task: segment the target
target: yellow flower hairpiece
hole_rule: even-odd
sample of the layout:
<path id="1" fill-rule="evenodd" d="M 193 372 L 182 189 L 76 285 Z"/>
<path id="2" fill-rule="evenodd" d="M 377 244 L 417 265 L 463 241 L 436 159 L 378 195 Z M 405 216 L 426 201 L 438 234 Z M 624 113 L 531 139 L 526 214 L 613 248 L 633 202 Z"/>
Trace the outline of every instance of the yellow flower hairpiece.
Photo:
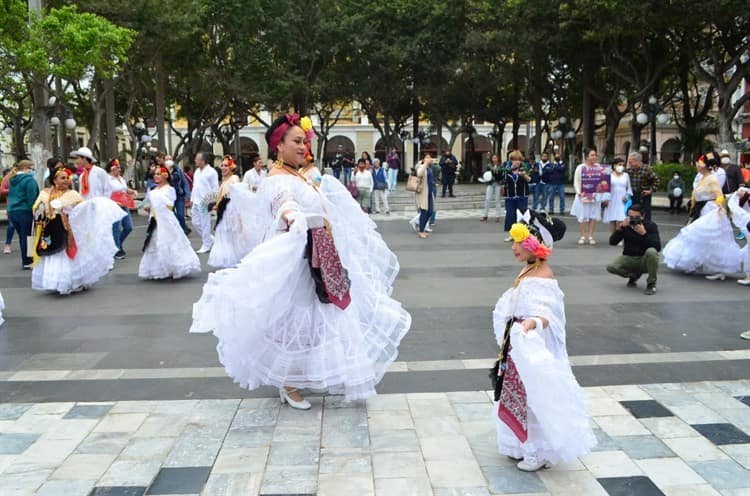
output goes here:
<path id="1" fill-rule="evenodd" d="M 312 122 L 310 118 L 307 116 L 300 118 L 300 126 L 306 133 L 312 130 L 313 128 Z"/>
<path id="2" fill-rule="evenodd" d="M 531 233 L 526 225 L 521 223 L 514 223 L 510 229 L 509 234 L 515 242 L 520 243 L 527 239 L 531 234 Z"/>

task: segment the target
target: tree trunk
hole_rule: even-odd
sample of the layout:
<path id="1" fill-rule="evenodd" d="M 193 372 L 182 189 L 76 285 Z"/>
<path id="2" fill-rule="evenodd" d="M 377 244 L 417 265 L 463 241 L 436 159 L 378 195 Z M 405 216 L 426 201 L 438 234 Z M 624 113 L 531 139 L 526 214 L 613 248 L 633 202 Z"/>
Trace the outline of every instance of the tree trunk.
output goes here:
<path id="1" fill-rule="evenodd" d="M 591 93 L 588 90 L 588 86 L 590 82 L 589 78 L 585 78 L 584 84 L 582 104 L 582 141 L 583 149 L 585 150 L 589 148 L 593 145 L 594 127 L 593 117 L 594 113 L 592 97 Z"/>
<path id="2" fill-rule="evenodd" d="M 52 155 L 52 144 L 49 126 L 49 118 L 47 112 L 46 104 L 48 100 L 48 94 L 44 76 L 36 75 L 33 82 L 34 110 L 33 123 L 30 135 L 30 145 L 29 156 L 36 166 L 36 179 L 40 187 L 43 183 L 44 173 L 46 162 Z M 18 158 L 23 158 L 23 154 Z"/>
<path id="3" fill-rule="evenodd" d="M 724 104 L 719 107 L 717 114 L 718 135 L 719 141 L 718 147 L 721 149 L 726 149 L 733 156 L 736 150 L 733 130 L 732 129 L 732 122 L 733 116 L 731 98 L 727 98 L 723 100 Z"/>
<path id="4" fill-rule="evenodd" d="M 106 135 L 105 157 L 117 157 L 117 130 L 115 118 L 115 105 L 114 84 L 113 79 L 109 78 L 103 81 L 105 105 L 105 123 L 104 127 Z"/>
<path id="5" fill-rule="evenodd" d="M 155 62 L 155 77 L 156 81 L 155 96 L 155 121 L 158 145 L 159 149 L 165 149 L 166 144 L 164 127 L 165 119 L 165 77 L 163 63 L 163 56 L 161 52 L 157 52 Z"/>

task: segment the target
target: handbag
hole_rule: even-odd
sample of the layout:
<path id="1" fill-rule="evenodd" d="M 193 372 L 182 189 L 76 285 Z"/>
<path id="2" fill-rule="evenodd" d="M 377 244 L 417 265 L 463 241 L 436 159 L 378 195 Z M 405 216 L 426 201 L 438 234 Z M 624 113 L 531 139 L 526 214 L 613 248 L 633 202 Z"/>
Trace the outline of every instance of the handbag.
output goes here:
<path id="1" fill-rule="evenodd" d="M 423 189 L 423 178 L 419 177 L 415 175 L 410 175 L 407 180 L 406 186 L 406 190 L 412 192 L 421 193 Z"/>

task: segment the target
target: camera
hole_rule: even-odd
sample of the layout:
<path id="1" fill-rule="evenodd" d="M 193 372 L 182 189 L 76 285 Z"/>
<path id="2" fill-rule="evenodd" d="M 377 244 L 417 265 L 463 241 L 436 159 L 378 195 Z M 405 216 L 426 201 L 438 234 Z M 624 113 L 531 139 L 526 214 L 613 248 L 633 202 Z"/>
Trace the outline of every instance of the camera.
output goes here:
<path id="1" fill-rule="evenodd" d="M 640 225 L 643 223 L 643 219 L 640 217 L 635 216 L 630 216 L 629 219 L 629 225 L 631 226 L 635 226 Z"/>

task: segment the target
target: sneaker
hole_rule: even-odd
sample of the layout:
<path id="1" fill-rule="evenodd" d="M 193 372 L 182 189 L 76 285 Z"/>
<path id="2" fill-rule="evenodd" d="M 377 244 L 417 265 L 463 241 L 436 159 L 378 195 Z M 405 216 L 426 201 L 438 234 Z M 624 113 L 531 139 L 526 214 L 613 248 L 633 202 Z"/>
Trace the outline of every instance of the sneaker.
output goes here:
<path id="1" fill-rule="evenodd" d="M 626 286 L 629 288 L 636 288 L 637 286 L 637 282 L 638 278 L 636 277 L 632 277 L 630 278 L 629 278 Z"/>
<path id="2" fill-rule="evenodd" d="M 588 240 L 589 245 L 595 245 L 596 243 L 596 241 L 591 237 L 589 237 Z"/>
<path id="3" fill-rule="evenodd" d="M 738 240 L 742 240 L 746 239 L 746 235 L 742 232 L 740 232 L 736 235 L 736 239 Z"/>
<path id="4" fill-rule="evenodd" d="M 12 252 L 11 245 L 6 244 L 3 250 L 3 254 L 11 254 Z"/>
<path id="5" fill-rule="evenodd" d="M 577 244 L 579 245 L 583 245 L 585 243 L 586 239 L 584 236 L 581 236 L 578 241 Z"/>
<path id="6" fill-rule="evenodd" d="M 209 252 L 210 250 L 211 249 L 203 246 L 201 246 L 199 250 L 196 251 L 197 254 L 204 254 Z"/>
<path id="7" fill-rule="evenodd" d="M 722 273 L 714 273 L 716 274 L 707 275 L 704 277 L 708 280 L 713 280 L 711 281 L 720 280 L 722 281 L 726 279 L 726 275 Z"/>
<path id="8" fill-rule="evenodd" d="M 745 277 L 745 278 L 737 280 L 737 283 L 744 286 L 750 286 L 750 275 L 749 275 Z"/>
<path id="9" fill-rule="evenodd" d="M 30 264 L 24 264 L 22 267 L 23 270 L 31 270 L 33 267 L 33 263 L 28 263 Z"/>
<path id="10" fill-rule="evenodd" d="M 547 461 L 543 460 L 538 460 L 534 457 L 526 457 L 517 464 L 517 468 L 522 471 L 529 472 L 534 472 L 539 470 L 543 468 L 549 468 L 551 465 Z"/>
<path id="11" fill-rule="evenodd" d="M 503 242 L 513 242 L 513 238 L 510 236 L 509 236 L 503 240 L 505 241 Z"/>
<path id="12" fill-rule="evenodd" d="M 740 334 L 740 338 L 747 340 L 750 340 L 750 331 L 746 331 Z"/>
<path id="13" fill-rule="evenodd" d="M 429 226 L 431 225 L 426 225 L 425 228 L 425 232 L 429 232 L 428 233 L 433 231 L 431 227 Z"/>
<path id="14" fill-rule="evenodd" d="M 122 260 L 125 259 L 126 255 L 126 252 L 123 250 L 119 250 L 115 253 L 114 258 L 118 260 Z"/>
<path id="15" fill-rule="evenodd" d="M 481 217 L 480 220 L 480 222 L 487 222 L 487 219 L 489 218 L 485 217 Z"/>
<path id="16" fill-rule="evenodd" d="M 656 292 L 656 288 L 655 284 L 649 284 L 644 292 L 645 295 L 654 295 Z"/>

